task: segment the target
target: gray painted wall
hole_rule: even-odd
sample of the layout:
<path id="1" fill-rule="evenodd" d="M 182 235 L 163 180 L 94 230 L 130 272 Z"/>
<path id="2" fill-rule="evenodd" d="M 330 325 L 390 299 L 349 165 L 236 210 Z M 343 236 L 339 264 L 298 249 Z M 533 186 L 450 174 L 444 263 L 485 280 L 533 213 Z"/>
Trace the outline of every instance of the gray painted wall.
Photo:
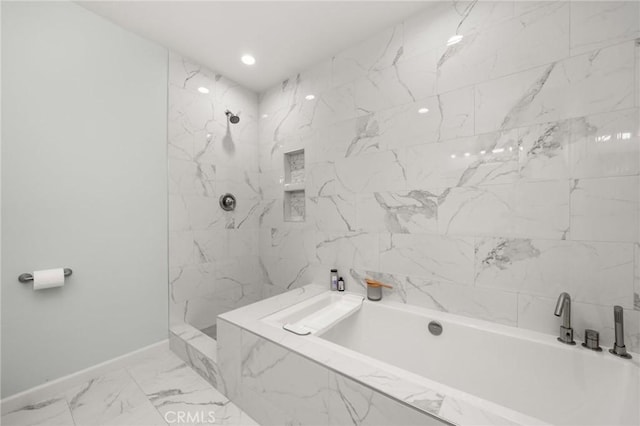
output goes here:
<path id="1" fill-rule="evenodd" d="M 71 3 L 2 3 L 2 398 L 161 340 L 167 336 L 167 176 L 166 131 L 167 103 L 167 51 L 136 36 Z M 64 266 L 75 270 L 65 287 L 37 292 L 16 280 L 21 272 Z"/>

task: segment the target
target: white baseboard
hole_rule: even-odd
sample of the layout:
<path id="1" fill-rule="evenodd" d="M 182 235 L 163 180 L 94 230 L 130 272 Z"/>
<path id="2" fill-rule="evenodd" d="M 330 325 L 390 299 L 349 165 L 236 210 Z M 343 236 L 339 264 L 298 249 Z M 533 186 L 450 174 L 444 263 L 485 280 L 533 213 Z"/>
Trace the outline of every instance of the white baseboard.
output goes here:
<path id="1" fill-rule="evenodd" d="M 3 415 L 10 412 L 31 404 L 35 404 L 41 401 L 57 397 L 63 392 L 74 386 L 77 386 L 103 374 L 131 365 L 143 359 L 151 353 L 164 347 L 168 348 L 168 338 L 161 341 L 112 359 L 51 381 L 16 394 L 10 396 L 0 401 L 0 411 Z"/>

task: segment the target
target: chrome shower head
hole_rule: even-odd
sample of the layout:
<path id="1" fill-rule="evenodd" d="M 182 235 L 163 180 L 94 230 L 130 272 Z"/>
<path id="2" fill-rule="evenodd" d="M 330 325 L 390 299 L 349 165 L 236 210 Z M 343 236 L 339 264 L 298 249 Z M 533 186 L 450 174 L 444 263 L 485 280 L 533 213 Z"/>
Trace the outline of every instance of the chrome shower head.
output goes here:
<path id="1" fill-rule="evenodd" d="M 225 114 L 230 122 L 233 124 L 237 124 L 240 120 L 239 116 L 233 114 L 231 111 L 227 110 L 226 109 Z"/>

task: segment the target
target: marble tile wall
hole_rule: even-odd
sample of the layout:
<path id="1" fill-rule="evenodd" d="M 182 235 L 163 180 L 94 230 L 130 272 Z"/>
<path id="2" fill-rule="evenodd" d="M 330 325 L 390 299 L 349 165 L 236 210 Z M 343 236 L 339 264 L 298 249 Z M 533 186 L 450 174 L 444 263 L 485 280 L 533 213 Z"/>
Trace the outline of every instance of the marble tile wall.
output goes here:
<path id="1" fill-rule="evenodd" d="M 577 304 L 573 312 L 576 323 L 604 331 L 604 344 L 611 344 L 612 304 L 624 306 L 630 343 L 636 350 L 640 347 L 639 218 L 640 4 L 636 2 L 440 2 L 431 4 L 427 10 L 288 79 L 262 94 L 259 100 L 259 179 L 263 198 L 258 217 L 260 232 L 260 259 L 266 296 L 315 281 L 328 283 L 330 267 L 338 267 L 350 290 L 363 291 L 362 278 L 371 274 L 396 286 L 386 297 L 404 302 L 556 334 L 558 323 L 550 309 L 560 291 L 569 291 Z M 287 223 L 282 220 L 283 153 L 305 148 L 307 212 L 305 223 Z M 463 35 L 461 42 L 447 46 L 450 36 Z"/>
<path id="2" fill-rule="evenodd" d="M 258 169 L 257 116 L 257 95 L 242 87 L 175 54 L 171 54 L 169 72 L 168 150 L 169 162 L 169 225 L 170 315 L 172 324 L 188 323 L 199 329 L 214 325 L 217 315 L 260 299 L 262 291 L 258 253 L 258 224 L 261 199 Z M 237 209 L 233 212 L 225 212 L 219 206 L 219 197 L 228 191 L 237 197 Z M 240 117 L 239 124 L 228 124 L 225 114 L 227 108 Z M 208 89 L 209 93 L 199 93 L 200 86 Z"/>

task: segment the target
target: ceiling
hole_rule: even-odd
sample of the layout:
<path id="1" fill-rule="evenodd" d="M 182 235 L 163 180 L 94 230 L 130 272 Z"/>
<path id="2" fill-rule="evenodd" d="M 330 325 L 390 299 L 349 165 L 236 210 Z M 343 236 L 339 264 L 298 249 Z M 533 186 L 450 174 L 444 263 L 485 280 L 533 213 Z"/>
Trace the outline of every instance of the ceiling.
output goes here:
<path id="1" fill-rule="evenodd" d="M 261 92 L 288 77 L 400 21 L 426 6 L 427 2 L 379 1 L 237 1 L 79 1 L 82 6 L 139 35 L 163 45 L 257 92 Z M 245 52 L 255 56 L 257 63 L 249 68 L 239 60 Z"/>

